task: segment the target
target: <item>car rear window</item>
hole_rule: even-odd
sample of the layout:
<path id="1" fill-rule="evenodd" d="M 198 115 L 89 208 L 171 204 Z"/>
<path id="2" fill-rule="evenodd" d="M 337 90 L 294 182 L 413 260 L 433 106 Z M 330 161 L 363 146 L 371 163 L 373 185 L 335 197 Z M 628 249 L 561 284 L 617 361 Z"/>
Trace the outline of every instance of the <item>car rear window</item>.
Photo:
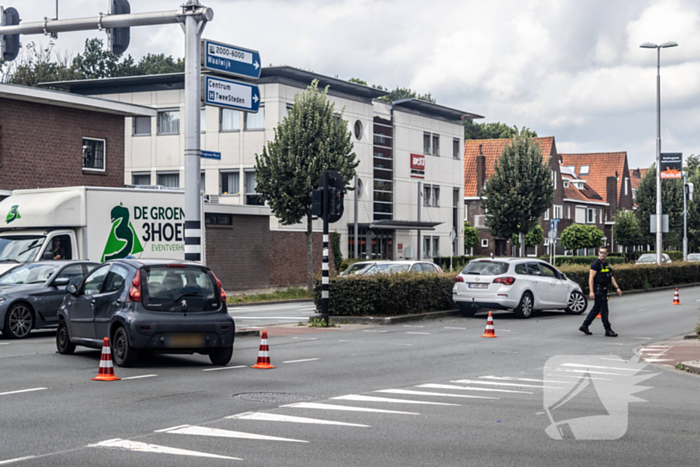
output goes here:
<path id="1" fill-rule="evenodd" d="M 143 299 L 143 306 L 150 310 L 172 312 L 185 312 L 210 311 L 218 309 L 220 305 L 220 296 L 213 275 L 206 269 L 195 266 L 169 266 L 163 265 L 142 269 Z"/>
<path id="2" fill-rule="evenodd" d="M 470 261 L 462 272 L 462 274 L 479 275 L 496 275 L 505 274 L 508 270 L 508 263 L 493 261 Z"/>
<path id="3" fill-rule="evenodd" d="M 367 270 L 366 274 L 375 274 L 377 273 L 392 274 L 408 272 L 410 265 L 408 264 L 390 264 L 378 264 Z"/>

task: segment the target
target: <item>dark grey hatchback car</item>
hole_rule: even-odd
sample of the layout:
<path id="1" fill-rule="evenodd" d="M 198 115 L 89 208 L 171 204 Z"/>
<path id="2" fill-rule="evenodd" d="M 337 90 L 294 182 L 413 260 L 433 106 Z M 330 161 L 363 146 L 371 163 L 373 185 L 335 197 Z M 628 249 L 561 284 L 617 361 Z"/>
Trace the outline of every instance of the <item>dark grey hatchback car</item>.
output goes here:
<path id="1" fill-rule="evenodd" d="M 230 361 L 233 351 L 235 325 L 226 308 L 226 296 L 221 284 L 208 267 L 192 262 L 180 261 L 122 259 L 108 262 L 95 269 L 78 285 L 68 285 L 66 296 L 58 312 L 57 349 L 60 354 L 72 354 L 77 344 L 98 349 L 102 347 L 103 337 L 109 337 L 114 363 L 119 366 L 131 366 L 141 352 L 163 353 L 207 354 L 214 365 L 225 365 Z"/>

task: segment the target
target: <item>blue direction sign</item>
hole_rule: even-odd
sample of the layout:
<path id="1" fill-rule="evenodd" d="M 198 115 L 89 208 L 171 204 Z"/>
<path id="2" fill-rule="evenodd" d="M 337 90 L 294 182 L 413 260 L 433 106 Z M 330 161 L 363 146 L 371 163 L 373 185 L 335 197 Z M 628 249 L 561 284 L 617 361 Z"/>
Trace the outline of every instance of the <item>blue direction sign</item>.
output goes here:
<path id="1" fill-rule="evenodd" d="M 259 53 L 256 51 L 235 46 L 204 39 L 202 41 L 202 67 L 217 73 L 221 73 L 246 78 L 259 79 L 261 72 L 261 62 Z"/>
<path id="2" fill-rule="evenodd" d="M 211 76 L 204 76 L 202 85 L 203 104 L 246 111 L 255 113 L 258 111 L 260 103 L 260 92 L 257 86 L 249 84 Z"/>
<path id="3" fill-rule="evenodd" d="M 221 160 L 221 154 L 220 152 L 206 151 L 202 150 L 201 153 L 201 157 L 204 158 L 210 159 Z"/>

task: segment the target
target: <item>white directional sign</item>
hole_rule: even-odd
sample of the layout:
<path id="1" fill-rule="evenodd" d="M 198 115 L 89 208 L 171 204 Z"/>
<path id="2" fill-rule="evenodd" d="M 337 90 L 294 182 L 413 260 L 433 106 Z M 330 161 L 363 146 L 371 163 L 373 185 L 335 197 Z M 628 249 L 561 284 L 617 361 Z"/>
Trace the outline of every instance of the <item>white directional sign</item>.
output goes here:
<path id="1" fill-rule="evenodd" d="M 203 95 L 202 100 L 205 105 L 209 105 L 240 110 L 256 113 L 258 111 L 260 103 L 260 95 L 259 88 L 254 85 L 206 75 L 203 79 L 202 90 Z"/>

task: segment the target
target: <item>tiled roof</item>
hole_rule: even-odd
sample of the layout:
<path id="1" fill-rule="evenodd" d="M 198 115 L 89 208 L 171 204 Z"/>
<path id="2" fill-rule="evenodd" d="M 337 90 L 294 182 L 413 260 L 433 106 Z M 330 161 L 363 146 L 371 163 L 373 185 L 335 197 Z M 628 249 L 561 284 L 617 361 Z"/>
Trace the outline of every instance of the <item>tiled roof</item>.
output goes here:
<path id="1" fill-rule="evenodd" d="M 465 140 L 465 161 L 464 168 L 465 182 L 464 197 L 473 197 L 477 196 L 477 157 L 479 153 L 479 147 L 482 146 L 482 152 L 485 157 L 485 169 L 486 181 L 493 174 L 495 163 L 501 156 L 505 147 L 510 144 L 512 139 Z M 540 146 L 542 154 L 545 159 L 551 156 L 553 145 L 554 147 L 554 137 L 539 137 L 534 139 Z"/>
<path id="2" fill-rule="evenodd" d="M 575 166 L 576 173 L 579 178 L 585 180 L 590 187 L 602 197 L 604 202 L 609 203 L 607 196 L 607 177 L 617 175 L 617 190 L 618 200 L 621 193 L 625 164 L 627 156 L 626 151 L 619 152 L 597 153 L 571 154 L 559 154 L 561 158 L 561 165 L 568 166 Z M 589 166 L 589 171 L 588 175 L 580 175 L 580 167 L 585 165 Z"/>
<path id="3" fill-rule="evenodd" d="M 631 186 L 632 189 L 637 189 L 640 183 L 648 169 L 644 168 L 645 169 L 633 169 L 635 170 L 639 170 L 640 174 L 640 177 L 638 178 L 632 175 L 634 170 L 630 170 L 630 174 L 631 174 L 630 178 Z"/>
<path id="4" fill-rule="evenodd" d="M 603 198 L 588 185 L 584 183 L 583 189 L 579 190 L 573 183 L 569 183 L 569 186 L 564 188 L 565 198 L 586 201 L 603 202 Z"/>

